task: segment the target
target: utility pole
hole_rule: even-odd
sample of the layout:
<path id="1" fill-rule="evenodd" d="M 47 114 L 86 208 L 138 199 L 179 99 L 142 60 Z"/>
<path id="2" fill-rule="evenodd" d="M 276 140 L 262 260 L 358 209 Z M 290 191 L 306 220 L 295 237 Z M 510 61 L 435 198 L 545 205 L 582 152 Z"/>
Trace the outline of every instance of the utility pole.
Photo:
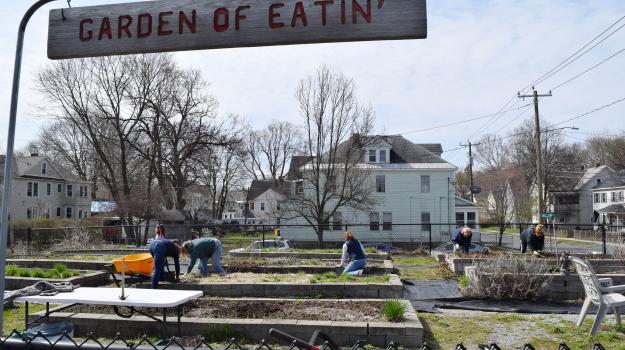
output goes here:
<path id="1" fill-rule="evenodd" d="M 469 161 L 468 165 L 469 169 L 468 168 L 470 180 L 470 197 L 472 202 L 474 202 L 474 195 L 475 195 L 474 191 L 474 187 L 473 166 L 472 145 L 472 144 L 469 140 L 467 145 L 465 145 L 461 144 L 460 146 L 464 147 L 468 147 L 469 157 Z"/>
<path id="2" fill-rule="evenodd" d="M 538 196 L 538 222 L 542 223 L 541 215 L 544 208 L 543 185 L 543 170 L 542 155 L 541 134 L 539 114 L 539 97 L 551 97 L 552 95 L 551 91 L 547 94 L 539 94 L 537 90 L 532 86 L 533 94 L 531 95 L 522 95 L 518 92 L 518 97 L 524 99 L 533 97 L 534 108 L 535 112 L 535 140 L 536 164 L 536 181 Z"/>

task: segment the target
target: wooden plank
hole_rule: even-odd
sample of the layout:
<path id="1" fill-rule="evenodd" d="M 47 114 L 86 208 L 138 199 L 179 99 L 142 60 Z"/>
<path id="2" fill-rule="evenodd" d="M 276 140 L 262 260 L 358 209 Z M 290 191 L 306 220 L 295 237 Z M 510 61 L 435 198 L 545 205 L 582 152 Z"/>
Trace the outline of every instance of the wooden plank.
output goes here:
<path id="1" fill-rule="evenodd" d="M 99 6 L 79 7 L 51 10 L 49 17 L 48 57 L 52 59 L 191 50 L 333 42 L 408 39 L 422 39 L 427 37 L 426 0 L 288 0 L 278 1 L 256 0 L 163 0 Z"/>

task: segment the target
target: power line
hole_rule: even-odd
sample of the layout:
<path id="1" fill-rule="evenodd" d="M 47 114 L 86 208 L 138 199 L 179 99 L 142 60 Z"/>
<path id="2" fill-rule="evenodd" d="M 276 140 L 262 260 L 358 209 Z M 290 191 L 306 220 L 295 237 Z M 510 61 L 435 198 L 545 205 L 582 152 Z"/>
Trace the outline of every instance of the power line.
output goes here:
<path id="1" fill-rule="evenodd" d="M 579 74 L 563 82 L 551 89 L 551 90 L 555 90 L 577 79 L 582 76 L 598 67 L 617 56 L 622 53 L 625 52 L 625 48 L 624 48 L 600 62 Z"/>
<path id="2" fill-rule="evenodd" d="M 625 97 L 615 101 L 587 112 L 572 118 L 563 121 L 555 124 L 552 126 L 556 126 L 584 117 L 602 110 L 606 108 L 610 107 L 621 102 L 625 101 Z"/>
<path id="3" fill-rule="evenodd" d="M 501 112 L 496 112 L 498 113 L 493 113 L 472 118 L 456 122 L 426 128 L 409 131 L 403 132 L 398 134 L 403 135 L 413 133 L 428 131 L 447 127 L 454 126 L 466 123 L 473 121 L 491 117 L 500 113 Z M 511 108 L 503 113 L 513 110 L 518 110 L 532 105 L 528 104 L 523 106 L 515 108 Z"/>

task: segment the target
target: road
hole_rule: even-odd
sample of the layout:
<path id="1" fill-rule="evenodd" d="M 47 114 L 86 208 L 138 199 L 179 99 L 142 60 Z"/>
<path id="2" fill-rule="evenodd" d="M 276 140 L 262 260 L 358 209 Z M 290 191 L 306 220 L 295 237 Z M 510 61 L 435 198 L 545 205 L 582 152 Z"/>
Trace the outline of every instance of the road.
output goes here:
<path id="1" fill-rule="evenodd" d="M 565 251 L 580 254 L 584 253 L 588 254 L 593 252 L 597 253 L 601 253 L 603 250 L 601 242 L 583 240 L 573 239 L 557 238 L 557 247 L 558 252 Z M 518 249 L 520 246 L 520 241 L 519 234 L 504 234 L 502 244 L 507 247 Z M 492 244 L 498 241 L 498 233 L 492 232 L 481 232 L 481 241 L 484 243 Z M 545 242 L 545 251 L 556 252 L 556 240 L 546 235 Z M 607 254 L 613 254 L 613 244 L 608 243 L 607 248 Z"/>

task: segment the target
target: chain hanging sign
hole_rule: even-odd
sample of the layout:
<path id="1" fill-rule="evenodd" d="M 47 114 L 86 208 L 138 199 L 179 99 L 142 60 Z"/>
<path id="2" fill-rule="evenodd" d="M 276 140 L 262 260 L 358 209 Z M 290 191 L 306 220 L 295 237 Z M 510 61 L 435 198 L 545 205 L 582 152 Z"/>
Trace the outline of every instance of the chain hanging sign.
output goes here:
<path id="1" fill-rule="evenodd" d="M 54 59 L 191 50 L 333 42 L 410 39 L 424 39 L 427 35 L 426 0 L 306 0 L 302 1 L 248 0 L 163 0 L 50 10 L 49 18 L 48 57 Z"/>

